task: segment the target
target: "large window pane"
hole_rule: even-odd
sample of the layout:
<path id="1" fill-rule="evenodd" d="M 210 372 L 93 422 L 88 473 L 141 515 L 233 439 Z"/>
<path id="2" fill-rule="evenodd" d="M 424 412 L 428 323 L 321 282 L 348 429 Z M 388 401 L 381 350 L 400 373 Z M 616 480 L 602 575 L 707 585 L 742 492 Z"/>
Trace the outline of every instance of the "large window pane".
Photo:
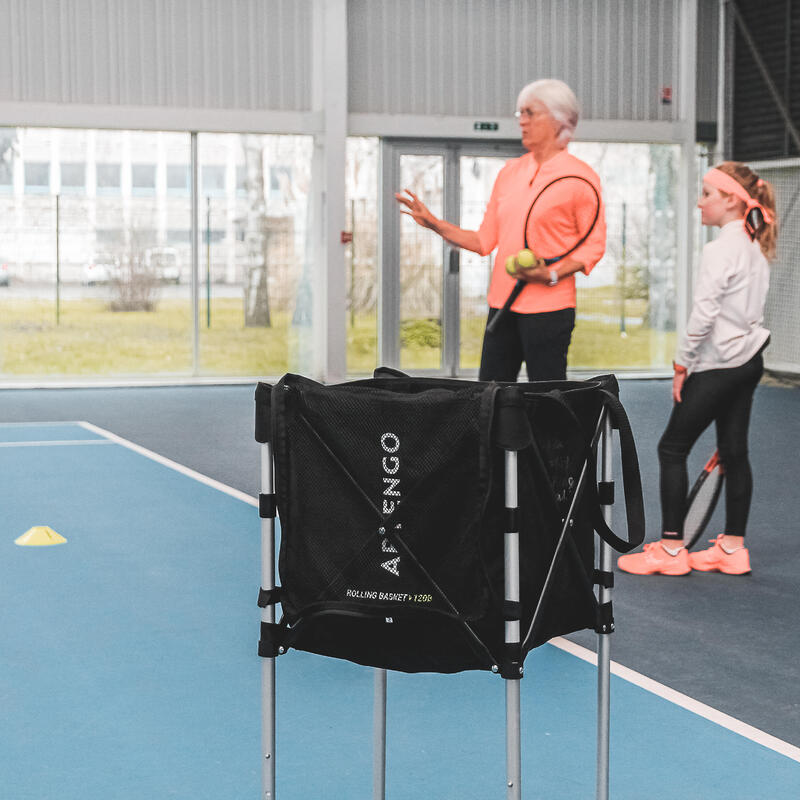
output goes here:
<path id="1" fill-rule="evenodd" d="M 43 129 L 18 129 L 14 148 L 24 160 L 24 191 L 0 197 L 0 259 L 7 264 L 9 287 L 0 286 L 0 372 L 3 376 L 189 374 L 192 368 L 191 307 L 186 277 L 188 240 L 182 252 L 169 248 L 165 235 L 170 227 L 190 228 L 190 198 L 175 200 L 156 190 L 155 164 L 148 171 L 149 196 L 138 196 L 124 174 L 131 175 L 131 163 L 143 163 L 154 154 L 178 151 L 185 162 L 189 157 L 189 134 Z M 62 194 L 57 199 L 46 186 L 53 163 L 58 164 Z M 40 196 L 31 195 L 30 186 L 39 186 L 46 192 Z"/>
<path id="2" fill-rule="evenodd" d="M 346 172 L 347 228 L 352 237 L 346 250 L 348 312 L 347 329 L 347 371 L 353 374 L 370 374 L 378 364 L 378 265 L 377 261 L 378 223 L 378 162 L 379 142 L 378 138 L 352 137 L 347 141 Z"/>
<path id="3" fill-rule="evenodd" d="M 400 365 L 402 369 L 440 369 L 442 364 L 443 282 L 443 246 L 439 236 L 421 227 L 407 215 L 402 215 L 400 227 Z M 443 212 L 444 160 L 442 156 L 402 154 L 400 158 L 400 185 L 409 189 L 423 201 L 435 216 L 441 217 Z"/>
<path id="4" fill-rule="evenodd" d="M 468 250 L 461 250 L 459 307 L 460 313 L 460 346 L 459 363 L 461 369 L 475 369 L 479 368 L 484 330 L 488 311 L 487 294 L 495 253 L 483 256 Z M 476 230 L 480 227 L 496 177 L 506 162 L 504 158 L 492 156 L 461 156 L 460 163 L 461 228 Z"/>
<path id="5" fill-rule="evenodd" d="M 306 237 L 312 144 L 311 137 L 276 135 L 199 134 L 198 141 L 202 193 L 200 204 L 200 369 L 203 373 L 233 375 L 278 375 L 308 362 L 308 354 L 303 352 L 311 340 L 312 265 L 308 263 Z"/>
<path id="6" fill-rule="evenodd" d="M 679 147 L 671 145 L 610 143 L 572 143 L 569 151 L 590 164 L 598 173 L 602 181 L 608 229 L 606 254 L 589 276 L 577 275 L 577 321 L 569 353 L 569 368 L 574 369 L 659 369 L 670 365 L 675 345 L 677 254 L 676 221 Z"/>

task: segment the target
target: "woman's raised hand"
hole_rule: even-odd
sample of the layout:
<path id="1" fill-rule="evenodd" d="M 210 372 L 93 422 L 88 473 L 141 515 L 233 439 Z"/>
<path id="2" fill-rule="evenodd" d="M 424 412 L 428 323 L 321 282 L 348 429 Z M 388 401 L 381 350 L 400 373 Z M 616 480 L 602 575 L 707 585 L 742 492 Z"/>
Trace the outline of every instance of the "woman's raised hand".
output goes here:
<path id="1" fill-rule="evenodd" d="M 403 192 L 395 193 L 395 197 L 399 204 L 405 207 L 401 212 L 412 217 L 416 223 L 422 226 L 436 231 L 436 218 L 419 198 L 410 189 L 404 189 Z"/>

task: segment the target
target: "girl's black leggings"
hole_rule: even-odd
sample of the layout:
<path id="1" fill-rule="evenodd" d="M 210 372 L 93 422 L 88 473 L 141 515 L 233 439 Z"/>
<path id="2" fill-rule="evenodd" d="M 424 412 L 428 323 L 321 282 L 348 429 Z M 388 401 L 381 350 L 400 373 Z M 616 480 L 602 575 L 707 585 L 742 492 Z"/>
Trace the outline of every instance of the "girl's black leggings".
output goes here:
<path id="1" fill-rule="evenodd" d="M 752 492 L 752 476 L 748 453 L 748 430 L 754 391 L 763 373 L 763 359 L 761 351 L 743 366 L 692 373 L 684 383 L 681 403 L 674 404 L 670 419 L 658 446 L 661 473 L 660 488 L 662 515 L 662 532 L 676 532 L 681 537 L 688 488 L 687 457 L 696 440 L 713 421 L 716 425 L 718 450 L 725 474 L 726 535 L 744 536 L 749 512 Z"/>

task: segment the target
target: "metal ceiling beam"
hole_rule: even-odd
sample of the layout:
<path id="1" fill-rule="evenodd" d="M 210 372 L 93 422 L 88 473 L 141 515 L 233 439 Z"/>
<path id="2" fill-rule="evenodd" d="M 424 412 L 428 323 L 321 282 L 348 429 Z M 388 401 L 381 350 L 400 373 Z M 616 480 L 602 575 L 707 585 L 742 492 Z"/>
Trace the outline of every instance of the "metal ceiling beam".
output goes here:
<path id="1" fill-rule="evenodd" d="M 789 110 L 774 81 L 738 8 L 736 0 L 729 0 L 729 4 L 735 20 L 744 39 L 749 48 L 758 68 L 787 127 L 788 132 L 797 147 L 800 151 L 800 133 L 795 125 Z"/>

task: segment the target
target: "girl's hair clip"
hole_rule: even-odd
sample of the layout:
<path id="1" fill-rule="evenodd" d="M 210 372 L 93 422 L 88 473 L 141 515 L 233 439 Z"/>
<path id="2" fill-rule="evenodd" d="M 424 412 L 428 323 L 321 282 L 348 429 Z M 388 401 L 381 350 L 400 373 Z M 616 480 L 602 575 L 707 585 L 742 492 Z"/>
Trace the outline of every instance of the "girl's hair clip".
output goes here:
<path id="1" fill-rule="evenodd" d="M 758 178 L 757 182 L 757 186 L 758 188 L 762 188 L 764 186 L 764 182 L 763 179 L 759 178 Z"/>

